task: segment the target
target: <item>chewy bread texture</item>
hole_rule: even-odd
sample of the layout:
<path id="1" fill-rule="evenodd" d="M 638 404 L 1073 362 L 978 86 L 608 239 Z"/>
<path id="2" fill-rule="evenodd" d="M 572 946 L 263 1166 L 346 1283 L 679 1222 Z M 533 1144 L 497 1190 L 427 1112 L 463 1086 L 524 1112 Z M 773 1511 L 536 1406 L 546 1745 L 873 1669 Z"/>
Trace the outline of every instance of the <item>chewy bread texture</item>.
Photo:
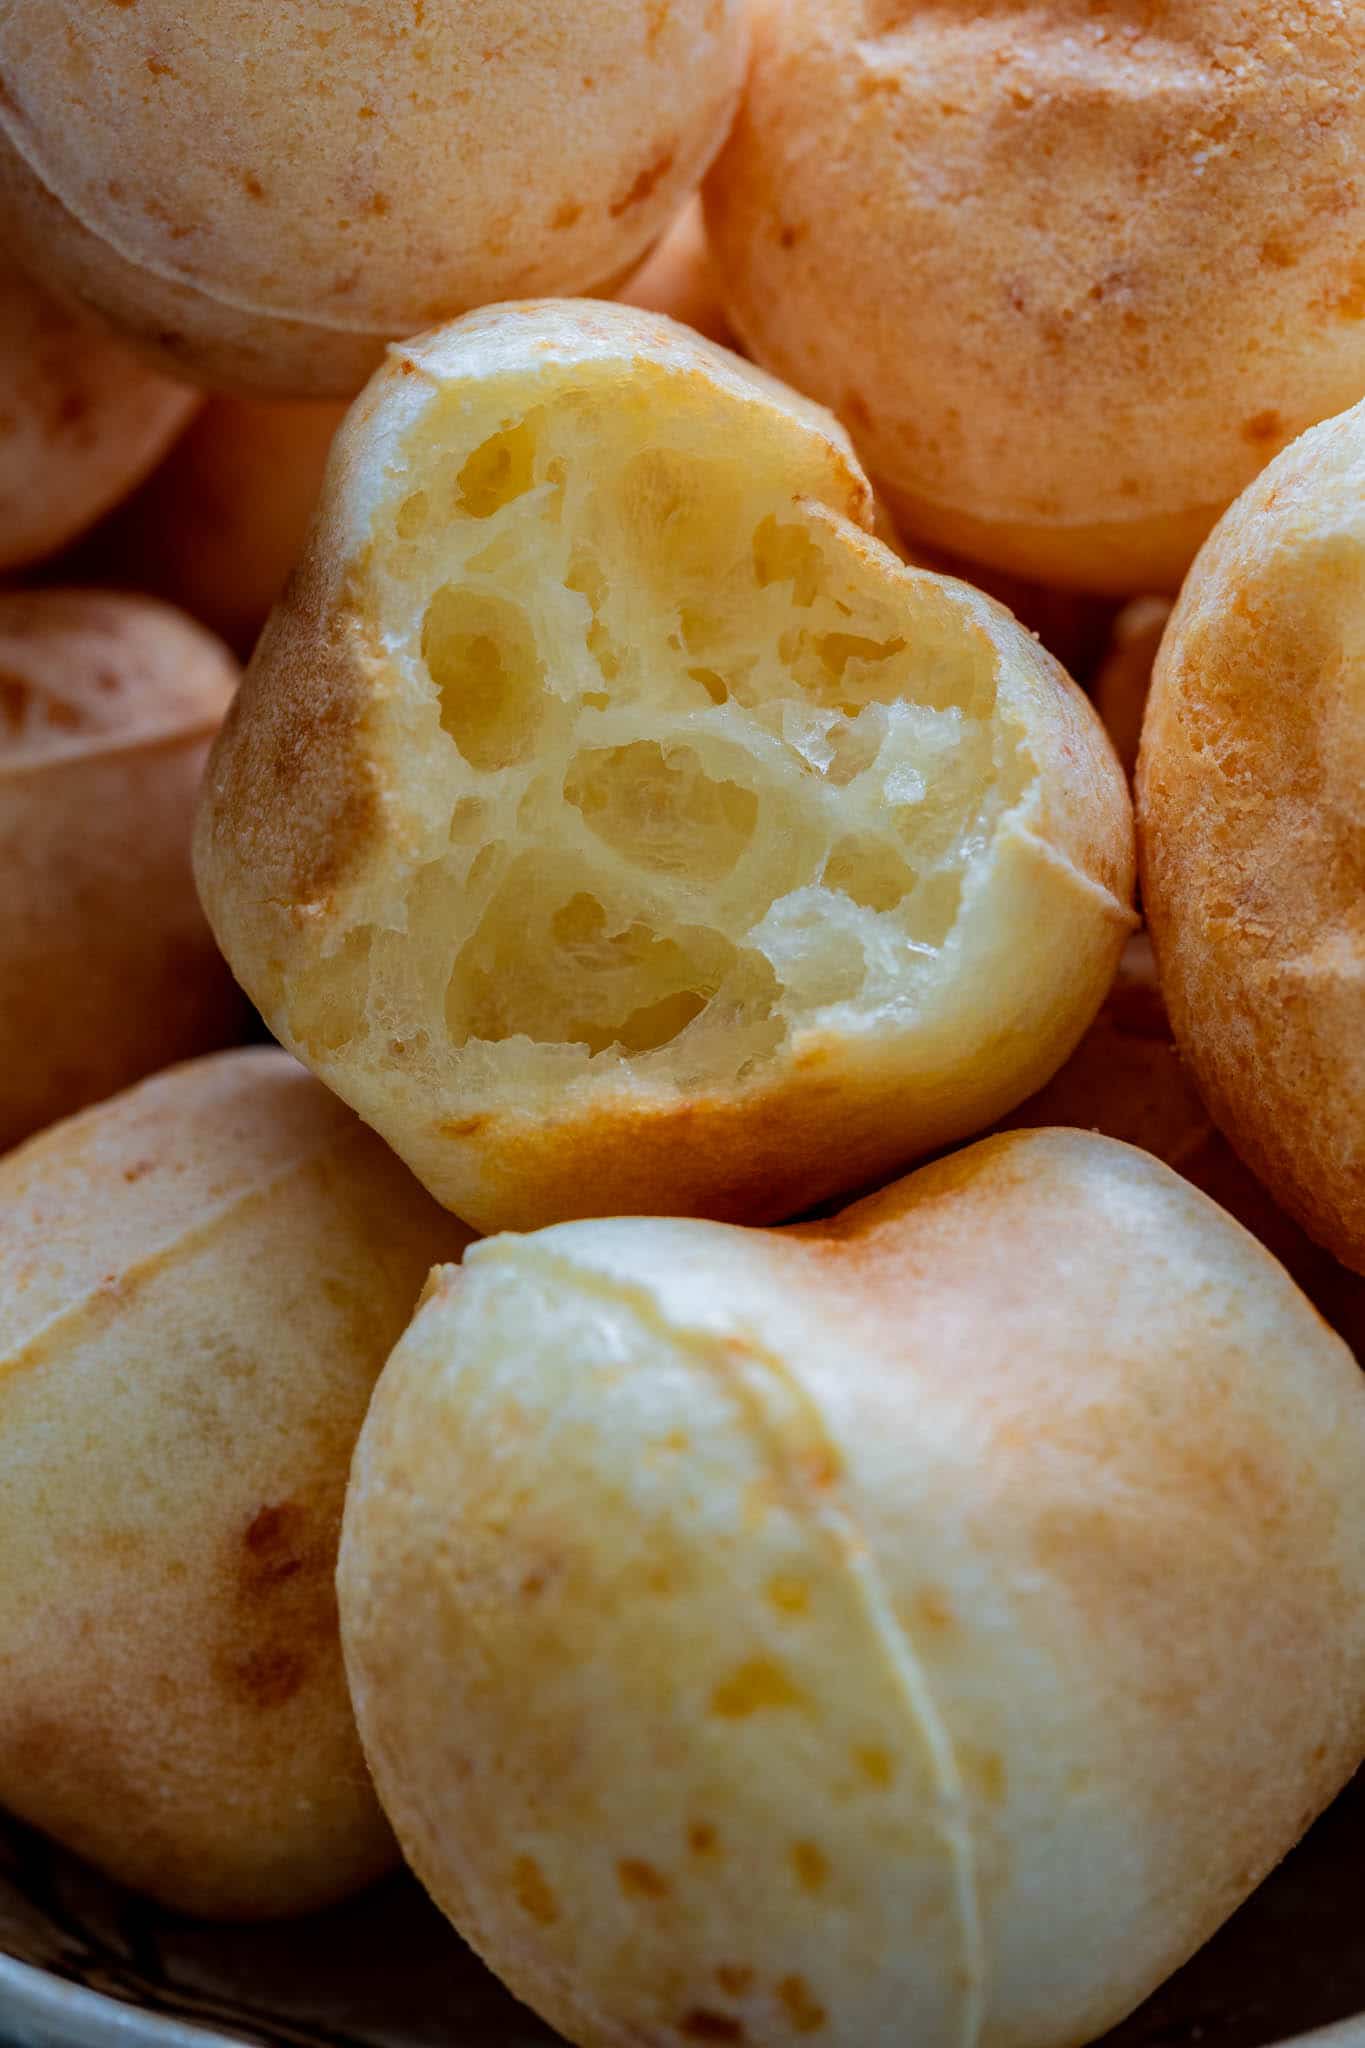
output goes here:
<path id="1" fill-rule="evenodd" d="M 831 417 L 665 318 L 614 305 L 564 301 L 492 308 L 394 353 L 341 429 L 303 569 L 265 632 L 207 778 L 195 842 L 198 886 L 224 952 L 280 1038 L 386 1136 L 435 1195 L 478 1228 L 523 1227 L 578 1213 L 666 1210 L 770 1221 L 886 1172 L 999 1116 L 1056 1070 L 1096 1012 L 1132 920 L 1132 817 L 1119 768 L 1091 706 L 1006 611 L 963 584 L 905 566 L 872 534 L 873 498 Z"/>

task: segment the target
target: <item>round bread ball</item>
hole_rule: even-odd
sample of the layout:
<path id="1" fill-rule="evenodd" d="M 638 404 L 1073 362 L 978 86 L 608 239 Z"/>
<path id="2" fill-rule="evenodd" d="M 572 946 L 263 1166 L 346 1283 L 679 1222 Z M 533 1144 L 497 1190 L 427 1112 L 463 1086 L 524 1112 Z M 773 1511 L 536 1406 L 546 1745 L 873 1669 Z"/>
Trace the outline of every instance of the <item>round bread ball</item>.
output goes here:
<path id="1" fill-rule="evenodd" d="M 1045 1087 L 1002 1123 L 1006 1129 L 1070 1126 L 1093 1130 L 1151 1152 L 1192 1182 L 1262 1241 L 1365 1364 L 1365 1282 L 1317 1244 L 1280 1208 L 1219 1131 L 1202 1100 L 1175 1043 L 1162 998 L 1149 937 L 1144 931 L 1129 940 L 1113 985 L 1096 1020 L 1068 1062 Z"/>
<path id="2" fill-rule="evenodd" d="M 700 198 L 693 196 L 651 252 L 616 295 L 624 303 L 666 315 L 721 345 L 734 343 L 723 307 L 720 286 L 708 245 Z"/>
<path id="3" fill-rule="evenodd" d="M 1093 699 L 1128 776 L 1134 775 L 1153 667 L 1172 608 L 1168 599 L 1147 596 L 1128 603 L 1115 619 L 1110 643 L 1093 684 Z"/>
<path id="4" fill-rule="evenodd" d="M 221 644 L 181 614 L 145 598 L 81 590 L 0 591 L 0 1030 L 0 1149 L 171 1062 L 230 1043 L 241 1034 L 246 1010 L 199 907 L 189 860 L 193 813 L 207 751 L 236 685 L 237 667 Z"/>
<path id="5" fill-rule="evenodd" d="M 92 541 L 90 566 L 103 578 L 117 578 L 178 604 L 246 656 L 295 565 L 307 535 L 333 437 L 344 411 L 333 403 L 264 401 L 211 398 L 158 470 Z"/>
<path id="6" fill-rule="evenodd" d="M 279 7 L 274 0 L 129 0 L 73 13 L 63 0 L 29 0 L 0 14 L 0 222 L 42 273 L 96 308 L 178 374 L 252 395 L 349 397 L 381 359 L 386 342 L 485 303 L 533 293 L 613 289 L 659 236 L 716 153 L 733 118 L 749 43 L 745 0 L 430 0 L 358 8 L 340 0 Z"/>
<path id="7" fill-rule="evenodd" d="M 349 1461 L 374 1383 L 434 1260 L 458 1256 L 464 1236 L 372 1134 L 282 1052 L 262 1047 L 185 1064 L 44 1134 L 0 1163 L 0 1641 L 0 1802 L 127 1885 L 187 1914 L 243 1919 L 314 1909 L 359 1888 L 396 1859 L 358 1747 L 340 1655 L 332 1574 Z"/>
<path id="8" fill-rule="evenodd" d="M 1313 1237 L 1358 1271 L 1365 1271 L 1365 777 L 1365 700 L 1361 692 L 1360 592 L 1365 570 L 1365 404 L 1311 431 L 1275 461 L 1227 514 L 1193 568 L 1163 639 L 1149 699 L 1138 772 L 1145 904 L 1175 1035 L 1215 1118 L 1253 1170 Z"/>
<path id="9" fill-rule="evenodd" d="M 1029 6 L 919 0 L 790 0 L 758 7 L 748 92 L 734 132 L 707 185 L 708 224 L 732 322 L 754 356 L 840 413 L 907 533 L 1032 578 L 1117 594 L 1173 590 L 1219 513 L 1284 443 L 1365 391 L 1365 185 L 1352 170 L 1365 145 L 1365 11 L 1330 0 L 1198 0 L 1136 9 L 1126 0 L 1044 0 Z"/>
<path id="10" fill-rule="evenodd" d="M 772 1234 L 659 1218 L 585 1222 L 475 1247 L 460 1285 L 440 1273 L 385 1371 L 357 1451 L 338 1562 L 343 1641 L 362 1739 L 386 1810 L 418 1877 L 509 1987 L 580 2048 L 609 2043 L 930 2044 L 1070 2048 L 1116 2023 L 1215 1930 L 1350 1775 L 1365 1749 L 1365 1379 L 1269 1254 L 1204 1197 L 1146 1154 L 1076 1131 L 999 1136 L 936 1164 L 831 1222 Z"/>
<path id="11" fill-rule="evenodd" d="M 198 396 L 158 373 L 101 327 L 64 306 L 24 274 L 0 246 L 0 573 L 13 571 L 59 551 L 136 486 L 163 455 L 194 412 Z"/>
<path id="12" fill-rule="evenodd" d="M 341 429 L 305 562 L 262 638 L 206 779 L 195 844 L 201 896 L 228 959 L 280 1038 L 383 1134 L 436 1196 L 478 1229 L 522 1228 L 582 1213 L 701 1212 L 742 1221 L 782 1218 L 992 1121 L 1060 1066 L 1098 1009 L 1132 920 L 1131 807 L 1094 710 L 1011 616 L 966 586 L 906 567 L 873 535 L 870 490 L 832 418 L 663 317 L 586 301 L 491 308 L 394 354 Z"/>
<path id="13" fill-rule="evenodd" d="M 1080 684 L 1087 687 L 1109 645 L 1118 607 L 1116 601 L 1095 594 L 1043 584 L 917 541 L 910 545 L 911 556 L 918 564 L 972 584 L 1007 607 Z"/>

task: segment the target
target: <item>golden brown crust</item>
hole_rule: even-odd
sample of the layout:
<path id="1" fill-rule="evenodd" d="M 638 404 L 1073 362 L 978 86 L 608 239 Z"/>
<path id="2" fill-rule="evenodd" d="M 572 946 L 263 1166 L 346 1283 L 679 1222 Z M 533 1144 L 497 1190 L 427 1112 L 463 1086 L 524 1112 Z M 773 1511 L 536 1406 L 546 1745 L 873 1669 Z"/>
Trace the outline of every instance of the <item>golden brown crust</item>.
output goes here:
<path id="1" fill-rule="evenodd" d="M 70 13 L 58 0 L 34 0 L 0 19 L 0 218 L 34 266 L 117 325 L 171 371 L 247 395 L 350 396 L 381 360 L 386 343 L 487 302 L 533 293 L 613 289 L 662 231 L 724 140 L 742 77 L 748 27 L 739 0 L 608 0 L 586 9 L 564 0 L 469 0 L 457 8 L 375 9 L 334 19 L 333 10 L 202 0 L 191 15 L 170 0 Z"/>
<path id="2" fill-rule="evenodd" d="M 1144 896 L 1174 1031 L 1216 1120 L 1272 1193 L 1312 1235 L 1358 1271 L 1365 1267 L 1365 1008 L 1359 908 L 1365 886 L 1361 806 L 1362 726 L 1357 691 L 1365 422 L 1359 407 L 1316 429 L 1278 459 L 1229 512 L 1193 569 L 1166 635 L 1154 677 L 1139 766 Z"/>
<path id="3" fill-rule="evenodd" d="M 129 1885 L 182 1912 L 236 1919 L 312 1909 L 356 1889 L 390 1865 L 394 1852 L 357 1747 L 337 1641 L 333 1565 L 350 1453 L 376 1376 L 433 1259 L 459 1253 L 462 1235 L 357 1120 L 282 1053 L 258 1049 L 182 1066 L 36 1139 L 0 1163 L 0 1521 L 8 1570 L 0 1594 L 0 1801 Z"/>
<path id="4" fill-rule="evenodd" d="M 1365 1445 L 1365 1386 L 1350 1356 L 1255 1240 L 1154 1159 L 1109 1140 L 1058 1130 L 1005 1134 L 959 1152 L 824 1224 L 769 1234 L 638 1217 L 583 1223 L 475 1247 L 460 1278 L 438 1274 L 384 1375 L 357 1451 L 338 1574 L 346 1657 L 365 1747 L 406 1854 L 443 1908 L 518 1994 L 574 2042 L 756 2040 L 786 2048 L 811 2034 L 837 2048 L 904 2039 L 1059 2048 L 1103 2033 L 1209 1936 L 1350 1774 L 1365 1743 L 1365 1527 L 1357 1482 Z"/>
<path id="5" fill-rule="evenodd" d="M 1345 169 L 1365 131 L 1365 22 L 1325 0 L 1192 0 L 1150 9 L 1115 0 L 919 7 L 901 0 L 797 0 L 760 10 L 747 94 L 733 135 L 707 182 L 708 223 L 733 322 L 754 355 L 840 412 L 907 532 L 1026 576 L 1119 594 L 1174 588 L 1218 513 L 1295 433 L 1356 399 L 1365 373 L 1362 193 Z"/>
<path id="6" fill-rule="evenodd" d="M 376 775 L 363 747 L 364 677 L 371 662 L 365 629 L 348 594 L 334 599 L 335 584 L 306 563 L 261 635 L 245 680 L 224 721 L 221 742 L 208 759 L 196 829 L 200 887 L 212 923 L 216 903 L 204 876 L 218 863 L 217 845 L 228 838 L 252 867 L 260 909 L 253 922 L 269 947 L 259 1000 L 275 1007 L 284 996 L 282 929 L 328 914 L 335 893 L 363 858 L 379 827 Z M 280 685 L 266 693 L 249 686 L 253 674 L 278 675 Z"/>
<path id="7" fill-rule="evenodd" d="M 53 590 L 0 593 L 0 966 L 0 1149 L 176 1059 L 229 1043 L 241 1033 L 245 1009 L 203 918 L 190 869 L 190 827 L 208 749 L 236 683 L 236 666 L 222 645 L 181 615 L 151 600 L 97 592 Z"/>

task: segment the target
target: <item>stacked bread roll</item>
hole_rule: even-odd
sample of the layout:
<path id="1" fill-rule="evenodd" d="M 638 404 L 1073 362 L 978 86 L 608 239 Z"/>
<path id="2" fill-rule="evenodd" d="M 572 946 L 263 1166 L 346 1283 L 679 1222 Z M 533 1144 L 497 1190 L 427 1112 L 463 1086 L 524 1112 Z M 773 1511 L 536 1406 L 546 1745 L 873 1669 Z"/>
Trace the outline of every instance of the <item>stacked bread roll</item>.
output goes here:
<path id="1" fill-rule="evenodd" d="M 1358 794 L 1365 742 L 1356 558 L 1365 534 L 1365 304 L 1352 157 L 1365 133 L 1365 41 L 1336 6 L 936 5 L 926 0 L 654 0 L 648 6 L 131 4 L 84 14 L 37 0 L 0 14 L 0 568 L 29 578 L 0 599 L 0 1206 L 0 1802 L 131 1888 L 208 1919 L 308 1912 L 405 1861 L 512 1991 L 580 2048 L 721 2041 L 761 2048 L 1071 2048 L 1129 2013 L 1223 1922 L 1365 1760 L 1365 1074 Z"/>

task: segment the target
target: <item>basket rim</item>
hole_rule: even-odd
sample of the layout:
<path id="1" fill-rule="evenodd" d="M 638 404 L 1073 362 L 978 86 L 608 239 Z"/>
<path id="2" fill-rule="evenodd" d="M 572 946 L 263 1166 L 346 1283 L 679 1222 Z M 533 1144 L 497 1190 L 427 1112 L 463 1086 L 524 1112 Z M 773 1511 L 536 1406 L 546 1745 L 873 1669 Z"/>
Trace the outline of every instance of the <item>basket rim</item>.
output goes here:
<path id="1" fill-rule="evenodd" d="M 246 2037 L 161 2014 L 65 1979 L 0 1952 L 0 2044 L 13 2040 L 23 2048 L 252 2048 Z M 1267 2048 L 1365 2048 L 1365 2016 L 1364 2012 L 1308 2033 L 1285 2038 Z"/>

